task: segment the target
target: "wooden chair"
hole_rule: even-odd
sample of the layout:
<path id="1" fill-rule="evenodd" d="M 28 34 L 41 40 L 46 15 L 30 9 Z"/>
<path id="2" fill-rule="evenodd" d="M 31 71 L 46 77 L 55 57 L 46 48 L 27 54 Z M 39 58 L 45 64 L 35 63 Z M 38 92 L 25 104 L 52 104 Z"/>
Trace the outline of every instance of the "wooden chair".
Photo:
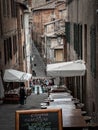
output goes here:
<path id="1" fill-rule="evenodd" d="M 78 103 L 80 104 L 77 104 L 76 108 L 82 109 L 84 106 L 84 104 L 82 103 Z"/>

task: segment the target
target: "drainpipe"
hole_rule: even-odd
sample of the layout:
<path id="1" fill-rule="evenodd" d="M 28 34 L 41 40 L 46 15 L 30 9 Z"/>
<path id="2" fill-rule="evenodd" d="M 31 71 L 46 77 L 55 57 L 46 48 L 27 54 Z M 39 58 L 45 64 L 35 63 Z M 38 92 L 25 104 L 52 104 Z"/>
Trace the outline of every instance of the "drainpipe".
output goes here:
<path id="1" fill-rule="evenodd" d="M 78 10 L 79 12 L 78 5 L 78 1 L 80 0 L 77 0 L 77 24 L 78 22 Z"/>

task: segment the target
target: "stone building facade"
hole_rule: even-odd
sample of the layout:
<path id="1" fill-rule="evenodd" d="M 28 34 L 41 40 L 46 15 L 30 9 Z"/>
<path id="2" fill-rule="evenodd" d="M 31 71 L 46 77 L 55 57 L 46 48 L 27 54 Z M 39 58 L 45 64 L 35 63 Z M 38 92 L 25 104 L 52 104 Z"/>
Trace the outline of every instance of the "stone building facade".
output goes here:
<path id="1" fill-rule="evenodd" d="M 36 45 L 39 51 L 39 53 L 40 51 L 43 58 L 45 54 L 45 39 L 44 35 L 46 31 L 45 28 L 45 26 L 44 25 L 48 23 L 59 19 L 63 19 L 64 17 L 61 15 L 62 9 L 64 12 L 65 8 L 65 1 L 61 1 L 57 0 L 55 1 L 51 1 L 41 6 L 37 7 L 32 10 L 33 12 L 33 29 L 32 34 L 34 42 Z"/>
<path id="2" fill-rule="evenodd" d="M 1 21 L 0 19 L 1 23 L 0 21 L 1 28 L 0 33 L 1 31 L 0 36 L 0 70 L 2 70 L 3 72 L 4 69 L 9 67 L 10 66 L 17 66 L 18 64 L 18 55 L 17 51 L 18 47 L 18 38 L 17 23 L 16 8 L 16 3 L 13 1 L 0 1 L 0 9 L 1 15 L 0 13 Z"/>
<path id="3" fill-rule="evenodd" d="M 27 72 L 26 71 L 27 69 L 26 58 L 25 60 L 26 56 L 25 36 L 24 20 L 25 10 L 29 10 L 29 8 L 27 8 L 31 5 L 27 6 L 28 4 L 27 2 L 27 4 L 23 2 L 23 0 L 4 0 L 0 0 L 0 19 L 1 17 L 0 24 L 0 69 L 2 80 L 4 75 L 5 69 L 14 69 Z M 29 3 L 30 5 L 30 0 Z M 4 84 L 5 86 L 5 81 Z M 29 27 L 28 28 L 29 30 Z"/>
<path id="4" fill-rule="evenodd" d="M 0 40 L 2 44 L 0 44 L 1 48 L 0 53 L 0 69 L 4 71 L 4 69 L 8 68 L 12 68 L 22 70 L 20 71 L 25 71 L 25 61 L 24 63 L 25 53 L 25 35 L 24 18 L 26 14 L 29 9 L 26 3 L 22 2 L 22 0 L 20 1 L 16 0 L 18 1 L 11 0 L 13 1 L 3 1 L 1 0 L 0 3 L 0 13 L 1 19 L 0 24 L 1 28 L 0 31 Z M 31 1 L 29 0 L 29 8 L 30 7 L 33 5 L 30 5 Z M 29 11 L 28 12 L 29 14 Z M 29 18 L 28 19 L 29 21 Z M 29 30 L 29 27 L 28 28 Z"/>
<path id="5" fill-rule="evenodd" d="M 98 121 L 98 78 L 98 60 L 97 56 L 98 56 L 97 50 L 98 48 L 97 44 L 98 40 L 98 15 L 97 11 L 98 7 L 98 1 L 96 0 L 91 1 L 89 0 L 67 0 L 68 8 L 68 15 L 69 19 L 67 23 L 66 21 L 66 32 L 67 44 L 67 52 L 68 50 L 67 56 L 67 60 L 71 60 L 82 59 L 85 61 L 86 67 L 86 73 L 84 77 L 80 77 L 70 78 L 68 79 L 69 83 L 68 85 L 72 90 L 75 97 L 79 98 L 81 102 L 83 102 L 85 106 L 84 109 L 87 110 L 88 114 L 91 115 L 94 120 Z"/>

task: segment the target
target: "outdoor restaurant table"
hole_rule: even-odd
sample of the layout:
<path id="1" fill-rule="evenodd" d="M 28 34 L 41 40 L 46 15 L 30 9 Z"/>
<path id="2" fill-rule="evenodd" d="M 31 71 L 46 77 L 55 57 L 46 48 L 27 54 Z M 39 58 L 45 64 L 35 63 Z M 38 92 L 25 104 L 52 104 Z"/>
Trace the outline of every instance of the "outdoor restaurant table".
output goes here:
<path id="1" fill-rule="evenodd" d="M 63 115 L 63 130 L 69 129 L 72 130 L 82 130 L 83 128 L 87 128 L 87 125 L 82 115 L 78 116 L 79 115 L 72 115 L 74 116 L 70 115 L 63 114 L 62 117 Z"/>
<path id="2" fill-rule="evenodd" d="M 60 93 L 50 93 L 49 98 L 51 100 L 55 100 L 53 101 L 59 100 L 63 100 L 63 99 L 67 101 L 72 101 L 73 97 L 73 96 L 69 94 L 71 93 L 64 92 Z"/>
<path id="3" fill-rule="evenodd" d="M 75 109 L 75 106 L 73 105 L 68 105 L 62 104 L 64 105 L 51 105 L 47 106 L 47 109 L 51 108 L 49 109 L 53 108 L 56 109 L 54 108 L 58 108 L 65 109 L 63 108 L 70 109 Z"/>
<path id="4" fill-rule="evenodd" d="M 62 111 L 62 115 L 65 115 L 63 114 L 73 116 L 75 115 L 76 116 L 81 116 L 81 109 L 71 109 L 63 108 Z"/>
<path id="5" fill-rule="evenodd" d="M 68 106 L 70 105 L 66 106 L 68 105 L 57 105 L 59 106 L 55 105 L 50 105 L 52 106 L 47 106 L 47 109 L 50 109 L 57 108 L 55 109 L 60 108 L 62 109 L 62 117 L 63 121 L 62 119 L 63 123 L 63 130 L 67 130 L 65 129 L 72 130 L 70 129 L 77 130 L 82 130 L 83 128 L 87 128 L 87 125 L 82 115 L 81 114 L 81 109 L 77 109 L 73 106 Z"/>
<path id="6" fill-rule="evenodd" d="M 81 128 L 86 128 L 87 126 L 87 125 L 82 115 L 81 114 L 81 109 L 64 109 L 66 108 L 62 109 L 63 123 L 63 128 L 71 129 L 76 130 L 76 129 L 81 130 L 83 129 Z"/>
<path id="7" fill-rule="evenodd" d="M 73 97 L 70 93 L 66 92 L 61 92 L 57 93 L 50 93 L 50 95 L 49 96 L 54 99 L 61 98 L 68 98 L 68 97 L 72 98 Z"/>
<path id="8" fill-rule="evenodd" d="M 55 102 L 55 100 L 52 102 L 49 103 L 51 104 L 47 107 L 49 108 L 50 107 L 50 108 L 52 107 L 57 108 L 55 107 L 59 108 L 63 108 L 62 109 L 67 108 L 71 109 L 69 108 L 76 108 L 75 104 L 71 101 L 66 100 L 68 101 L 65 100 L 67 99 L 63 100 L 65 99 L 61 100 L 57 101 L 57 99 Z"/>
<path id="9" fill-rule="evenodd" d="M 53 101 L 49 103 L 49 106 L 47 106 L 47 109 L 60 108 L 62 109 L 62 113 L 63 125 L 63 130 L 66 129 L 64 130 L 68 129 L 73 130 L 71 129 L 76 130 L 82 130 L 83 128 L 87 128 L 87 125 L 82 115 L 81 114 L 81 109 L 76 109 L 76 107 L 74 103 L 74 101 L 72 101 L 72 97 L 73 98 L 69 93 L 58 93 L 60 94 L 56 93 L 51 93 L 53 94 L 49 94 L 51 95 L 51 99 L 53 99 Z"/>

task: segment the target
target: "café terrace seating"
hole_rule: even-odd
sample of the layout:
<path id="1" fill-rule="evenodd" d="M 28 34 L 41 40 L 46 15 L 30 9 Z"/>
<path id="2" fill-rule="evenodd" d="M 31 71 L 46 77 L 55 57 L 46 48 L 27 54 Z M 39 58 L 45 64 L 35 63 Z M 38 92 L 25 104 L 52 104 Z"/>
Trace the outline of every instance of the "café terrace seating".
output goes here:
<path id="1" fill-rule="evenodd" d="M 63 130 L 66 129 L 64 130 L 68 129 L 71 130 L 71 129 L 75 130 L 79 129 L 77 130 L 85 130 L 83 129 L 87 130 L 87 126 L 86 119 L 85 121 L 83 114 L 82 116 L 82 112 L 81 107 L 79 109 L 79 105 L 77 109 L 77 104 L 79 104 L 81 106 L 83 106 L 82 105 L 78 99 L 74 98 L 71 94 L 72 93 L 67 90 L 69 89 L 61 88 L 55 88 L 51 90 L 47 99 L 44 100 L 43 103 L 39 104 L 41 105 L 41 109 L 53 109 L 58 108 L 62 109 L 63 129 Z"/>
<path id="2" fill-rule="evenodd" d="M 41 105 L 41 109 L 53 109 L 58 108 L 62 109 L 63 129 L 64 130 L 92 130 L 98 130 L 98 124 L 94 123 L 92 123 L 92 118 L 87 113 L 84 109 L 84 104 L 79 102 L 81 101 L 80 100 L 76 98 L 75 98 L 72 96 L 70 91 L 65 87 L 66 88 L 53 88 L 49 93 L 49 94 L 48 98 L 43 101 L 44 102 L 39 105 Z"/>

